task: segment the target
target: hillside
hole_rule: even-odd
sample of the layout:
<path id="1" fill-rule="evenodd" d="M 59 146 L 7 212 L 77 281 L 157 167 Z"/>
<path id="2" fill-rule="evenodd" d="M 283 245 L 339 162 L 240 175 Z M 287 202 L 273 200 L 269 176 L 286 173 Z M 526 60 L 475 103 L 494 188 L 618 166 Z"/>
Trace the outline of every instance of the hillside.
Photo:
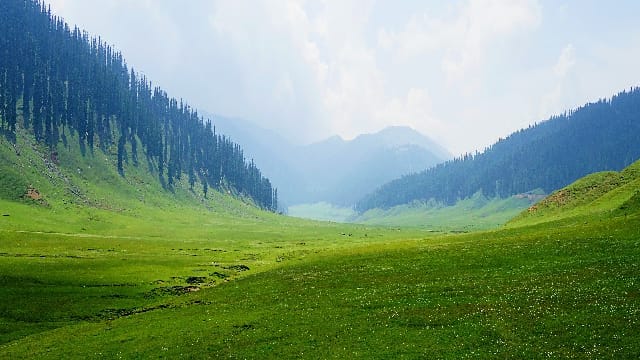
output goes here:
<path id="1" fill-rule="evenodd" d="M 597 358 L 636 358 L 640 351 L 637 314 L 640 309 L 636 267 L 640 258 L 640 209 L 607 217 L 596 214 L 583 219 L 459 235 L 443 234 L 403 229 L 309 222 L 276 215 L 245 205 L 245 215 L 223 212 L 217 204 L 227 201 L 235 209 L 237 200 L 222 196 L 206 204 L 217 206 L 212 209 L 181 203 L 140 206 L 133 211 L 57 205 L 47 206 L 1 201 L 0 235 L 0 358 L 14 359 L 73 358 L 351 358 L 356 359 L 405 358 L 572 358 L 581 353 Z"/>
<path id="2" fill-rule="evenodd" d="M 539 195 L 528 195 L 513 196 L 503 199 L 486 197 L 479 192 L 469 198 L 459 201 L 455 205 L 447 206 L 433 202 L 427 203 L 416 202 L 409 204 L 396 206 L 385 210 L 381 209 L 373 209 L 361 214 L 354 213 L 347 220 L 354 223 L 373 225 L 404 227 L 415 227 L 427 229 L 434 231 L 444 231 L 465 232 L 498 228 L 517 215 L 524 209 L 532 205 L 532 201 Z"/>
<path id="3" fill-rule="evenodd" d="M 169 191 L 158 179 L 152 163 L 142 162 L 136 166 L 125 165 L 127 176 L 121 176 L 117 169 L 117 157 L 99 152 L 82 154 L 81 149 L 75 146 L 59 147 L 53 160 L 49 148 L 35 140 L 27 131 L 18 128 L 15 139 L 9 141 L 0 136 L 0 198 L 3 202 L 0 211 L 4 216 L 3 229 L 50 231 L 53 227 L 61 231 L 64 227 L 55 225 L 58 217 L 70 212 L 75 215 L 66 217 L 61 223 L 72 228 L 64 231 L 81 232 L 104 231 L 126 234 L 128 229 L 98 225 L 106 220 L 129 216 L 139 216 L 152 223 L 154 218 L 149 214 L 150 209 L 198 209 L 205 212 L 215 212 L 215 216 L 245 218 L 263 215 L 252 199 L 236 192 L 232 187 L 223 192 L 215 191 L 204 192 L 199 183 L 192 187 L 186 177 L 176 180 Z M 69 141 L 76 142 L 78 137 L 69 135 Z M 143 157 L 145 153 L 138 147 L 138 156 Z M 30 218 L 28 227 L 23 222 Z M 131 152 L 131 147 L 127 145 L 127 151 Z M 21 209 L 18 213 L 11 209 Z"/>
<path id="4" fill-rule="evenodd" d="M 277 209 L 277 193 L 268 179 L 264 177 L 254 162 L 246 161 L 241 147 L 223 135 L 214 133 L 211 121 L 206 121 L 184 101 L 171 97 L 162 89 L 153 85 L 144 75 L 129 68 L 123 55 L 100 39 L 90 36 L 76 27 L 72 29 L 61 19 L 52 14 L 40 0 L 9 0 L 0 2 L 0 128 L 0 134 L 14 144 L 18 137 L 33 137 L 38 143 L 46 161 L 58 165 L 60 150 L 76 148 L 84 156 L 100 159 L 104 156 L 121 177 L 131 177 L 142 164 L 156 177 L 155 182 L 171 193 L 177 183 L 186 178 L 192 191 L 197 184 L 206 196 L 210 188 L 220 191 L 230 191 L 249 198 L 259 207 L 272 210 Z M 19 180 L 13 175 L 7 174 L 14 182 Z"/>
<path id="5" fill-rule="evenodd" d="M 636 88 L 618 94 L 609 99 L 590 104 L 519 131 L 499 141 L 481 153 L 467 155 L 438 165 L 420 173 L 402 177 L 388 183 L 361 199 L 355 207 L 360 213 L 375 208 L 385 209 L 415 201 L 427 201 L 431 199 L 451 205 L 480 191 L 487 197 L 506 197 L 539 188 L 548 193 L 567 185 L 581 177 L 597 171 L 618 171 L 640 158 L 640 120 L 640 89 Z"/>
<path id="6" fill-rule="evenodd" d="M 244 151 L 244 155 L 249 159 L 253 159 L 255 163 L 260 165 L 260 169 L 278 190 L 278 198 L 281 210 L 286 210 L 286 206 L 290 203 L 291 196 L 301 181 L 302 175 L 297 167 L 297 164 L 293 162 L 297 155 L 297 147 L 275 132 L 264 128 L 257 124 L 247 120 L 217 115 L 203 111 L 205 117 L 213 119 L 216 131 L 226 135 L 234 142 L 240 145 Z"/>
<path id="7" fill-rule="evenodd" d="M 640 160 L 619 172 L 601 172 L 588 175 L 578 180 L 566 187 L 556 191 L 543 200 L 527 209 L 509 222 L 507 226 L 519 226 L 559 220 L 567 218 L 599 215 L 606 216 L 619 216 L 637 213 L 640 209 Z"/>

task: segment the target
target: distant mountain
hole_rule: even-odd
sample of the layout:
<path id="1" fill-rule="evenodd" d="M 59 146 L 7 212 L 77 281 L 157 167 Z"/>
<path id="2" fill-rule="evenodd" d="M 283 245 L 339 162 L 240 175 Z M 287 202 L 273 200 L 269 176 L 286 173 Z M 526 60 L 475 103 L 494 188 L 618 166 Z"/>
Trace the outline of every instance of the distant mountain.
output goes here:
<path id="1" fill-rule="evenodd" d="M 289 154 L 294 151 L 295 146 L 277 133 L 271 130 L 265 129 L 250 121 L 238 118 L 225 117 L 205 112 L 202 112 L 205 117 L 211 119 L 216 132 L 227 136 L 233 141 L 241 145 L 244 151 L 244 156 L 249 160 L 253 159 L 256 164 L 270 181 L 278 188 L 279 193 L 287 193 L 287 190 L 290 185 L 290 178 L 297 178 L 300 176 L 294 164 L 291 163 Z M 288 200 L 279 195 L 279 199 L 283 204 Z"/>
<path id="2" fill-rule="evenodd" d="M 357 203 L 356 208 L 360 213 L 375 208 L 387 208 L 416 201 L 434 200 L 452 205 L 461 199 L 468 198 L 478 191 L 489 197 L 506 197 L 540 188 L 547 193 L 565 186 L 579 178 L 593 172 L 608 170 L 618 171 L 640 158 L 640 87 L 618 94 L 609 100 L 600 100 L 559 116 L 555 116 L 544 122 L 517 132 L 487 148 L 483 153 L 474 155 L 468 154 L 419 173 L 402 177 L 386 184 Z"/>
<path id="3" fill-rule="evenodd" d="M 408 127 L 389 127 L 377 133 L 361 135 L 350 141 L 334 136 L 310 145 L 293 145 L 275 132 L 263 128 L 246 120 L 211 115 L 216 130 L 228 136 L 243 147 L 246 157 L 254 159 L 257 165 L 278 189 L 279 200 L 281 204 L 291 205 L 324 202 L 344 206 L 351 206 L 360 198 L 386 182 L 403 175 L 423 170 L 436 164 L 451 158 L 450 153 L 431 139 Z"/>
<path id="4" fill-rule="evenodd" d="M 346 141 L 336 136 L 328 139 L 299 149 L 298 155 L 294 162 L 301 171 L 304 177 L 301 182 L 305 187 L 299 191 L 293 203 L 304 203 L 324 201 L 339 205 L 352 205 L 362 196 L 388 181 L 399 176 L 423 170 L 452 157 L 446 150 L 427 137 L 408 127 L 391 127 L 374 134 L 361 135 L 350 141 Z"/>
<path id="5" fill-rule="evenodd" d="M 390 126 L 377 133 L 360 135 L 352 141 L 354 147 L 365 148 L 379 148 L 383 147 L 389 149 L 402 149 L 408 146 L 416 146 L 427 150 L 440 159 L 448 159 L 452 157 L 451 153 L 439 144 L 415 130 L 409 127 L 403 126 Z"/>

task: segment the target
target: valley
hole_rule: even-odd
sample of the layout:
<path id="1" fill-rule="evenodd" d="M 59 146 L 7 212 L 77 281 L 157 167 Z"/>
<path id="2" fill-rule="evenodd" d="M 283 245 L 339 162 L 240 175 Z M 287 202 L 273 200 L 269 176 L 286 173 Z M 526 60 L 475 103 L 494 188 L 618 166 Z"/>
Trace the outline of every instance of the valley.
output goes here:
<path id="1" fill-rule="evenodd" d="M 171 50 L 152 60 L 160 63 L 179 53 L 180 72 L 162 71 L 177 79 L 190 72 L 201 46 L 168 46 L 183 33 L 172 31 L 168 20 L 185 17 L 193 27 L 208 23 L 216 34 L 197 44 L 230 42 L 233 51 L 216 53 L 200 70 L 202 79 L 217 71 L 222 84 L 206 102 L 227 109 L 261 108 L 252 114 L 288 124 L 289 139 L 240 117 L 225 117 L 199 110 L 180 97 L 173 97 L 126 61 L 117 48 L 60 18 L 41 0 L 3 0 L 0 4 L 0 359 L 186 358 L 277 359 L 640 359 L 640 88 L 633 87 L 516 130 L 483 149 L 454 156 L 439 143 L 454 130 L 466 142 L 500 122 L 512 103 L 483 114 L 468 102 L 475 88 L 472 83 L 454 103 L 412 85 L 420 80 L 416 74 L 395 74 L 411 86 L 404 100 L 401 87 L 367 65 L 378 64 L 361 54 L 353 67 L 348 66 L 352 48 L 327 65 L 320 60 L 328 50 L 305 38 L 312 31 L 320 39 L 333 27 L 306 18 L 307 7 L 287 1 L 288 26 L 277 26 L 280 42 L 250 41 L 253 36 L 229 26 L 250 18 L 239 16 L 229 23 L 213 15 L 233 13 L 231 4 L 210 3 L 216 12 L 203 22 L 194 21 L 203 5 L 144 2 L 121 20 L 162 21 L 171 35 L 161 39 Z M 278 72 L 280 60 L 261 64 L 262 56 L 285 49 L 292 27 L 314 23 L 314 29 L 295 33 L 295 44 L 303 46 L 304 64 L 290 67 L 283 78 L 269 77 Z M 552 74 L 563 78 L 576 63 L 573 45 L 565 48 Z M 376 56 L 388 51 L 402 34 L 378 28 Z M 443 106 L 463 110 L 473 121 L 445 123 L 435 115 Z M 332 126 L 346 134 L 354 134 L 362 121 L 370 131 L 349 138 L 294 132 L 308 126 L 322 135 Z M 449 49 L 440 71 L 465 75 L 464 68 L 451 62 Z M 206 99 L 212 78 L 189 86 Z M 261 50 L 247 62 L 235 58 L 238 49 Z M 130 2 L 104 2 L 104 16 Z M 282 19 L 266 11 L 250 22 Z M 310 78 L 332 84 L 326 89 L 307 84 Z M 55 4 L 62 10 L 84 5 L 71 1 Z M 500 14 L 519 4 L 496 3 Z M 433 129 L 434 133 L 424 135 L 407 124 Z M 372 83 L 349 77 L 364 74 L 374 77 Z M 450 96 L 451 78 L 439 90 Z M 292 142 L 298 137 L 318 140 L 307 144 Z M 163 17 L 160 9 L 185 10 Z M 311 63 L 314 76 L 300 74 Z M 485 21 L 501 31 L 507 24 Z M 398 62 L 408 56 L 398 47 Z M 384 104 L 387 86 L 393 100 Z M 270 106 L 259 108 L 263 95 Z M 337 37 L 355 39 L 349 31 Z M 411 10 L 412 32 L 417 18 Z M 151 34 L 146 49 L 154 49 Z"/>
<path id="2" fill-rule="evenodd" d="M 587 178 L 558 193 L 571 192 L 573 201 L 546 207 L 557 195 L 541 202 L 535 215 L 524 215 L 500 229 L 459 234 L 423 228 L 326 223 L 292 218 L 266 212 L 229 195 L 213 193 L 206 199 L 191 192 L 186 182 L 169 194 L 160 188 L 150 190 L 143 172 L 135 183 L 115 176 L 83 183 L 86 173 L 61 169 L 58 173 L 87 194 L 92 194 L 82 184 L 95 184 L 112 196 L 101 198 L 100 207 L 73 202 L 74 195 L 59 198 L 44 185 L 53 180 L 36 167 L 46 164 L 18 138 L 19 157 L 9 143 L 2 140 L 4 159 L 19 162 L 30 158 L 35 168 L 25 177 L 40 188 L 45 204 L 36 200 L 0 201 L 0 269 L 2 288 L 0 355 L 7 358 L 167 357 L 353 358 L 394 357 L 570 357 L 578 353 L 591 357 L 629 358 L 637 355 L 638 276 L 640 220 L 637 204 L 637 164 L 622 172 Z M 76 164 L 87 159 L 73 152 L 59 151 L 60 160 Z M 622 178 L 629 186 L 610 186 Z M 145 194 L 131 201 L 129 193 Z M 568 217 L 562 208 L 574 209 Z M 477 205 L 487 201 L 476 196 Z M 83 200 L 96 203 L 91 195 Z"/>
<path id="3" fill-rule="evenodd" d="M 259 213 L 243 219 L 195 208 L 175 211 L 147 211 L 144 216 L 117 216 L 105 210 L 93 213 L 94 231 L 77 233 L 64 229 L 56 233 L 35 230 L 42 226 L 22 222 L 34 213 L 32 206 L 2 203 L 2 210 L 12 216 L 2 218 L 1 305 L 2 333 L 0 355 L 10 358 L 111 357 L 175 357 L 208 358 L 215 356 L 278 358 L 308 357 L 363 358 L 394 356 L 459 358 L 468 356 L 491 357 L 570 357 L 578 352 L 589 357 L 633 358 L 639 351 L 636 335 L 640 325 L 636 316 L 639 310 L 637 265 L 640 217 L 637 211 L 619 216 L 608 211 L 528 226 L 513 224 L 506 229 L 460 235 L 364 226 L 318 223 Z M 76 211 L 59 212 L 59 219 L 79 217 Z M 113 230 L 126 226 L 121 235 Z M 11 227 L 34 230 L 6 230 Z M 13 226 L 5 226 L 10 218 Z"/>

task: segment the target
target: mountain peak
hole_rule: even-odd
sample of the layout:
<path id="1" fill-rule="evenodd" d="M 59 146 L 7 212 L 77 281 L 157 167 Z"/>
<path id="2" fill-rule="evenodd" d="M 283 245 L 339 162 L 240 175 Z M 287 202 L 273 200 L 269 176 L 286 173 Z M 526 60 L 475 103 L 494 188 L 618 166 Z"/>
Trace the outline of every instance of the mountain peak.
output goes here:
<path id="1" fill-rule="evenodd" d="M 389 148 L 395 148 L 410 145 L 414 145 L 430 151 L 442 159 L 448 159 L 452 157 L 450 152 L 427 136 L 408 126 L 389 126 L 375 133 L 360 135 L 353 140 L 354 143 L 362 142 L 366 143 L 367 142 L 373 141 L 379 145 Z"/>

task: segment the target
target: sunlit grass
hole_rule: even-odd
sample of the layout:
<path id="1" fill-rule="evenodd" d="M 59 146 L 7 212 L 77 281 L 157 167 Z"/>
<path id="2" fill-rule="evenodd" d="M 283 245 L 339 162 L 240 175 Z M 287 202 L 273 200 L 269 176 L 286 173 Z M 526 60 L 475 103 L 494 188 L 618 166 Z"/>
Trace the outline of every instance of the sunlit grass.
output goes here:
<path id="1" fill-rule="evenodd" d="M 242 248 L 240 253 L 206 254 L 205 249 L 174 251 L 162 246 L 139 246 L 120 240 L 111 245 L 120 252 L 107 259 L 68 260 L 67 264 L 94 271 L 74 277 L 62 271 L 64 260 L 40 277 L 46 282 L 62 281 L 52 288 L 63 292 L 65 279 L 78 297 L 88 297 L 87 309 L 112 306 L 87 318 L 69 319 L 68 326 L 23 338 L 1 348 L 7 356 L 91 357 L 100 354 L 107 357 L 165 357 L 312 358 L 464 357 L 573 358 L 633 358 L 640 350 L 638 340 L 640 301 L 637 288 L 640 229 L 639 219 L 621 218 L 589 225 L 573 222 L 556 223 L 552 228 L 545 226 L 463 235 L 376 242 L 361 246 L 334 246 L 321 250 L 316 244 L 300 245 L 290 239 L 265 252 L 255 248 Z M 190 273 L 219 285 L 180 295 L 163 294 L 149 297 L 153 289 L 184 282 Z M 216 271 L 234 276 L 236 271 L 227 264 L 243 264 L 252 269 L 229 283 L 212 274 Z M 100 283 L 129 284 L 125 286 L 83 288 L 78 286 Z M 117 270 L 107 268 L 116 261 L 125 261 Z M 72 249 L 86 246 L 74 238 Z M 259 260 L 247 259 L 249 252 L 253 253 Z M 173 273 L 184 278 L 170 280 Z M 32 264 L 37 260 L 17 259 Z M 33 313 L 47 313 L 36 308 Z"/>
<path id="2" fill-rule="evenodd" d="M 19 160 L 9 146 L 2 148 L 5 161 L 24 165 L 14 171 L 43 193 L 43 202 L 20 198 L 14 201 L 0 200 L 0 358 L 356 358 L 638 358 L 640 354 L 640 268 L 640 222 L 635 185 L 616 187 L 595 200 L 600 211 L 584 212 L 576 204 L 574 216 L 548 216 L 538 225 L 517 224 L 498 230 L 457 235 L 416 228 L 392 228 L 307 221 L 260 211 L 244 200 L 213 191 L 207 196 L 181 182 L 172 191 L 164 190 L 144 168 L 130 167 L 125 178 L 110 173 L 109 157 L 91 160 L 69 151 L 60 155 L 74 171 L 63 173 L 48 169 L 37 146 L 23 145 Z M 470 210 L 503 206 L 477 198 L 464 203 Z M 7 193 L 25 185 L 15 181 L 5 187 Z M 461 218 L 452 216 L 451 221 L 461 225 Z M 81 195 L 69 194 L 79 188 Z"/>

